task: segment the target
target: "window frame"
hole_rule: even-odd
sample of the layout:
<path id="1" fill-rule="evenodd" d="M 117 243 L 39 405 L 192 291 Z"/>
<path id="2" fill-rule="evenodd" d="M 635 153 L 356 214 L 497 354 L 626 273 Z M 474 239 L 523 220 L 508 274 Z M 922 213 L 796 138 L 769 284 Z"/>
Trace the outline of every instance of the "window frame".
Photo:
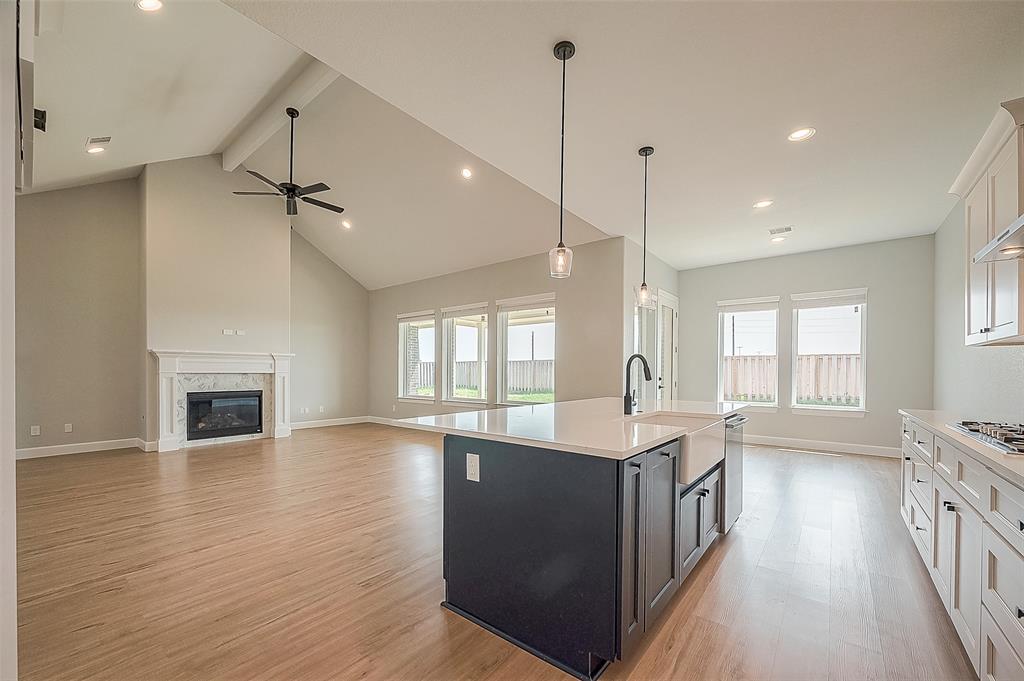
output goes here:
<path id="1" fill-rule="evenodd" d="M 775 412 L 781 404 L 779 399 L 781 354 L 779 345 L 780 335 L 780 296 L 774 296 L 762 297 L 718 301 L 717 306 L 718 319 L 717 360 L 717 398 L 720 403 L 726 401 L 724 397 L 724 320 L 725 314 L 741 312 L 756 312 L 773 311 L 775 315 L 775 342 L 776 346 L 775 379 L 776 391 L 775 398 L 772 403 L 759 402 L 749 402 L 749 409 Z"/>
<path id="2" fill-rule="evenodd" d="M 449 395 L 449 381 L 453 367 L 449 366 L 449 345 L 454 339 L 454 332 L 449 339 L 448 326 L 450 321 L 454 328 L 456 318 L 472 315 L 481 315 L 485 317 L 486 333 L 491 333 L 491 316 L 488 302 L 441 308 L 441 322 L 442 340 L 441 344 L 442 358 L 441 374 L 443 384 L 441 394 L 442 402 L 454 403 L 487 404 L 489 399 L 488 382 L 488 372 L 489 339 L 485 336 L 482 346 L 478 350 L 481 354 L 482 369 L 481 374 L 481 389 L 482 397 L 477 398 Z"/>
<path id="3" fill-rule="evenodd" d="M 437 352 L 438 348 L 437 335 L 438 323 L 435 309 L 415 312 L 397 314 L 396 322 L 397 344 L 397 382 L 396 399 L 400 401 L 408 401 L 436 403 L 440 397 L 437 389 L 438 371 Z M 433 364 L 434 362 L 434 390 L 432 396 L 418 395 L 410 395 L 404 394 L 406 386 L 405 377 L 407 371 L 405 345 L 406 339 L 402 333 L 403 325 L 426 320 L 432 321 L 435 335 Z"/>
<path id="4" fill-rule="evenodd" d="M 558 317 L 556 297 L 554 292 L 496 301 L 497 318 L 496 339 L 496 404 L 503 406 L 524 406 L 546 404 L 546 402 L 512 401 L 508 400 L 507 383 L 508 316 L 510 312 L 548 308 L 552 309 L 555 327 L 554 342 L 555 346 L 553 363 L 557 373 L 557 336 L 557 321 Z M 552 403 L 557 401 L 557 382 L 553 377 Z"/>
<path id="5" fill-rule="evenodd" d="M 791 363 L 790 408 L 793 414 L 800 415 L 861 416 L 867 413 L 867 348 L 868 288 L 858 288 L 791 294 Z M 860 354 L 860 382 L 862 393 L 859 407 L 851 407 L 820 405 L 807 405 L 797 403 L 797 383 L 799 335 L 799 312 L 803 309 L 850 306 L 861 305 Z"/>

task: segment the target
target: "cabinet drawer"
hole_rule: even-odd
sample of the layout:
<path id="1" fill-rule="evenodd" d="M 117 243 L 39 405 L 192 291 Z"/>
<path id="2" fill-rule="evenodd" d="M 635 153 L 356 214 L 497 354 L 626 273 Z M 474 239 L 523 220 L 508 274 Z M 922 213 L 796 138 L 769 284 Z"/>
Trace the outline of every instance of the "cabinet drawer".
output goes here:
<path id="1" fill-rule="evenodd" d="M 953 486 L 957 493 L 980 513 L 985 514 L 985 505 L 983 501 L 989 483 L 989 471 L 979 462 L 965 453 L 958 453 L 956 459 L 954 467 Z"/>
<path id="2" fill-rule="evenodd" d="M 908 525 L 915 543 L 926 565 L 931 565 L 932 529 L 932 521 L 924 511 L 926 505 L 919 502 L 915 496 L 911 495 L 909 499 L 909 512 Z"/>
<path id="3" fill-rule="evenodd" d="M 983 607 L 982 614 L 981 666 L 979 677 L 985 681 L 1021 681 L 1024 677 L 1024 663 L 1014 651 L 987 611 Z"/>
<path id="4" fill-rule="evenodd" d="M 987 492 L 983 497 L 984 506 L 983 511 L 984 518 L 1019 552 L 1024 553 L 1024 491 L 1011 484 L 991 471 L 986 470 Z"/>
<path id="5" fill-rule="evenodd" d="M 933 470 L 916 454 L 916 450 L 904 448 L 904 457 L 910 457 L 910 465 L 908 469 L 909 479 L 909 484 L 912 494 L 922 508 L 926 509 L 925 515 L 931 518 L 932 480 Z"/>
<path id="6" fill-rule="evenodd" d="M 984 529 L 984 562 L 982 567 L 983 587 L 983 602 L 996 623 L 1018 655 L 1024 656 L 1024 557 L 987 525 Z"/>
<path id="7" fill-rule="evenodd" d="M 912 444 L 913 441 L 911 427 L 911 419 L 906 416 L 902 416 L 901 435 L 901 439 L 904 444 Z"/>
<path id="8" fill-rule="evenodd" d="M 925 461 L 929 466 L 933 465 L 934 435 L 922 426 L 912 421 L 911 424 L 911 446 Z"/>
<path id="9" fill-rule="evenodd" d="M 940 437 L 935 437 L 933 447 L 933 467 L 936 474 L 951 485 L 955 485 L 955 478 L 956 464 L 959 454 L 955 446 Z"/>

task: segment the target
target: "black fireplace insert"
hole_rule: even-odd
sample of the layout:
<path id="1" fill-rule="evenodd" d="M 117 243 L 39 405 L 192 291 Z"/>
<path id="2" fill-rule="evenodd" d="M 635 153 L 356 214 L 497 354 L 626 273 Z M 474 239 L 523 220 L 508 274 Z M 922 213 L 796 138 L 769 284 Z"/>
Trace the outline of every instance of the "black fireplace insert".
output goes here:
<path id="1" fill-rule="evenodd" d="M 192 440 L 258 433 L 262 433 L 262 390 L 244 391 L 190 392 L 187 395 L 187 439 Z"/>

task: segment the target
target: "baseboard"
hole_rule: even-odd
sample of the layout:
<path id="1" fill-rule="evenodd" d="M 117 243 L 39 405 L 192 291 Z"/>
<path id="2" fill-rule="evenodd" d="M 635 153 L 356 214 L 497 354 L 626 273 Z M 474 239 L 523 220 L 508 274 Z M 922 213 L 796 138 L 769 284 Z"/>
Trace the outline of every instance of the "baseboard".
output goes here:
<path id="1" fill-rule="evenodd" d="M 378 424 L 383 425 L 392 425 L 397 419 L 388 418 L 386 417 L 368 416 L 364 418 L 366 422 Z"/>
<path id="2" fill-rule="evenodd" d="M 370 417 L 360 416 L 358 417 L 345 417 L 339 418 L 314 420 L 299 422 L 292 421 L 290 429 L 294 430 L 336 426 L 355 424 L 367 422 Z"/>
<path id="3" fill-rule="evenodd" d="M 758 435 L 751 433 L 744 433 L 744 443 L 778 447 L 783 447 L 836 453 L 857 454 L 890 458 L 899 458 L 901 454 L 901 448 L 848 443 L 843 443 Z"/>
<path id="4" fill-rule="evenodd" d="M 156 443 L 147 443 L 139 438 L 127 438 L 123 439 L 88 442 L 16 449 L 16 459 L 20 460 L 80 453 L 85 453 L 117 449 L 136 448 L 146 451 L 153 451 Z"/>

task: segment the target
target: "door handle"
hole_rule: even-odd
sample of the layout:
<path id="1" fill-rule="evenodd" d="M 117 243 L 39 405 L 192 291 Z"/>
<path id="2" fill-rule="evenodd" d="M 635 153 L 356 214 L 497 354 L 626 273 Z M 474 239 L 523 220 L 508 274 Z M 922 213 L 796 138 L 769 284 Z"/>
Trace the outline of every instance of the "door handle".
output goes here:
<path id="1" fill-rule="evenodd" d="M 661 451 L 660 454 L 665 457 L 671 457 L 672 455 L 670 451 Z"/>
<path id="2" fill-rule="evenodd" d="M 629 462 L 630 467 L 640 468 L 642 467 L 642 463 L 640 462 Z"/>

